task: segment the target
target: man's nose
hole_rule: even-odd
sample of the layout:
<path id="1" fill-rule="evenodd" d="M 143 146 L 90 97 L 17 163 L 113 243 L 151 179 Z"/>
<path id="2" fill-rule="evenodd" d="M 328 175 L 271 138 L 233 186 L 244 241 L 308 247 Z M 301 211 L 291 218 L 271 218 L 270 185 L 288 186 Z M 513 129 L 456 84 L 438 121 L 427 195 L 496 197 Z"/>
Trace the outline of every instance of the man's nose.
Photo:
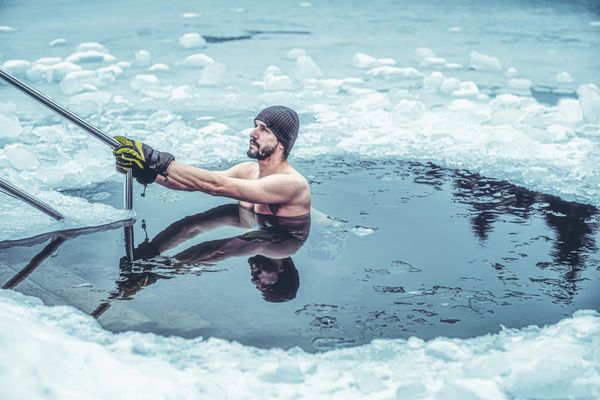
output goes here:
<path id="1" fill-rule="evenodd" d="M 254 128 L 250 133 L 250 137 L 254 139 L 257 139 L 258 135 L 257 134 L 257 128 Z"/>

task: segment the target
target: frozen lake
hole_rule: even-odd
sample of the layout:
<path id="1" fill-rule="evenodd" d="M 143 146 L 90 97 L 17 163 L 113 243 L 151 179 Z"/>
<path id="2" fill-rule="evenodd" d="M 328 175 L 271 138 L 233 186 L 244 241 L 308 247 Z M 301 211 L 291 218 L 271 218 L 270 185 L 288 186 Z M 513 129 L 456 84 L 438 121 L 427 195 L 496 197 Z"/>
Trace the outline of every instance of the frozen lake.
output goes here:
<path id="1" fill-rule="evenodd" d="M 27 189 L 67 214 L 67 222 L 55 223 L 7 197 L 0 205 L 0 270 L 3 286 L 38 254 L 49 257 L 24 280 L 12 280 L 15 290 L 42 299 L 46 305 L 12 291 L 0 291 L 0 388 L 10 398 L 103 398 L 166 397 L 305 398 L 592 398 L 600 396 L 599 346 L 597 225 L 600 202 L 600 90 L 600 11 L 597 2 L 520 1 L 494 2 L 313 2 L 142 2 L 0 1 L 0 65 L 110 133 L 132 135 L 197 166 L 217 167 L 245 160 L 248 130 L 257 111 L 270 104 L 286 104 L 299 112 L 302 129 L 291 159 L 312 182 L 314 216 L 308 240 L 291 256 L 299 275 L 299 289 L 288 302 L 266 302 L 256 286 L 247 257 L 231 257 L 212 266 L 198 264 L 188 273 L 176 273 L 155 264 L 130 271 L 118 270 L 123 247 L 121 226 L 53 243 L 49 241 L 10 247 L 7 243 L 54 230 L 115 223 L 134 216 L 121 210 L 121 184 L 108 149 L 9 87 L 0 83 L 0 164 L 3 178 Z M 150 240 L 176 221 L 226 203 L 221 199 L 148 187 L 148 198 L 136 197 L 135 245 L 144 240 L 143 219 Z M 111 364 L 111 373 L 133 374 L 139 387 L 122 379 L 101 388 L 86 370 L 101 363 Z M 241 228 L 220 228 L 166 252 L 166 258 L 206 241 L 242 235 Z M 49 306 L 66 303 L 80 310 Z M 69 362 L 55 366 L 57 354 Z M 163 338 L 148 332 L 185 337 Z"/>

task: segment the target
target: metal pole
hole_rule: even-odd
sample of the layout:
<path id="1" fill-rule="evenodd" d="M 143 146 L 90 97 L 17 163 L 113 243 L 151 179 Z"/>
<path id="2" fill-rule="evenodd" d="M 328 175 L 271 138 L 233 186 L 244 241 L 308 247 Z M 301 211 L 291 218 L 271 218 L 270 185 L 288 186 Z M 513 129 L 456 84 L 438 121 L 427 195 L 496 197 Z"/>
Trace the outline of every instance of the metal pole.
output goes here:
<path id="1" fill-rule="evenodd" d="M 20 189 L 8 182 L 0 178 L 0 189 L 11 195 L 35 208 L 58 221 L 64 219 L 64 216 L 59 212 L 47 204 L 41 201 Z"/>
<path id="2" fill-rule="evenodd" d="M 0 77 L 8 83 L 53 111 L 60 115 L 85 131 L 103 142 L 113 148 L 120 145 L 115 139 L 68 110 L 43 94 L 17 78 L 0 67 Z M 133 195 L 131 171 L 129 171 L 125 180 L 125 209 L 133 209 Z"/>

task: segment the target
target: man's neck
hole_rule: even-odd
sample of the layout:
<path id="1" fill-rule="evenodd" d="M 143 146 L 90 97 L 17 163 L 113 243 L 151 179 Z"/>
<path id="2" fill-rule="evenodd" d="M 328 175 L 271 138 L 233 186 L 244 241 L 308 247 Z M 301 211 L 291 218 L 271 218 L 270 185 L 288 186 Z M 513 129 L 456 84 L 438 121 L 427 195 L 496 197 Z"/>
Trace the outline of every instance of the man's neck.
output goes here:
<path id="1" fill-rule="evenodd" d="M 258 161 L 259 169 L 259 176 L 262 177 L 271 175 L 279 172 L 286 168 L 288 164 L 287 160 L 283 160 L 280 158 L 274 155 L 266 159 Z"/>

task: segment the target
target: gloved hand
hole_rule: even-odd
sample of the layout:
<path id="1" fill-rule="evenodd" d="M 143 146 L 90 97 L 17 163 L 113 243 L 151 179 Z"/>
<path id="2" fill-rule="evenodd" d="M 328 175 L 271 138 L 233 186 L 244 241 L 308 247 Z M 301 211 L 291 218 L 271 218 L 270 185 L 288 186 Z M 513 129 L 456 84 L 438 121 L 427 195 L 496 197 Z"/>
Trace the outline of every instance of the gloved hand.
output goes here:
<path id="1" fill-rule="evenodd" d="M 168 167 L 175 158 L 171 153 L 157 151 L 148 145 L 139 141 L 134 141 L 123 136 L 115 136 L 115 138 L 121 145 L 112 149 L 116 160 L 116 168 L 119 173 L 127 173 L 129 169 L 132 169 L 133 175 L 139 183 L 146 185 L 154 182 L 158 174 L 166 177 Z"/>

